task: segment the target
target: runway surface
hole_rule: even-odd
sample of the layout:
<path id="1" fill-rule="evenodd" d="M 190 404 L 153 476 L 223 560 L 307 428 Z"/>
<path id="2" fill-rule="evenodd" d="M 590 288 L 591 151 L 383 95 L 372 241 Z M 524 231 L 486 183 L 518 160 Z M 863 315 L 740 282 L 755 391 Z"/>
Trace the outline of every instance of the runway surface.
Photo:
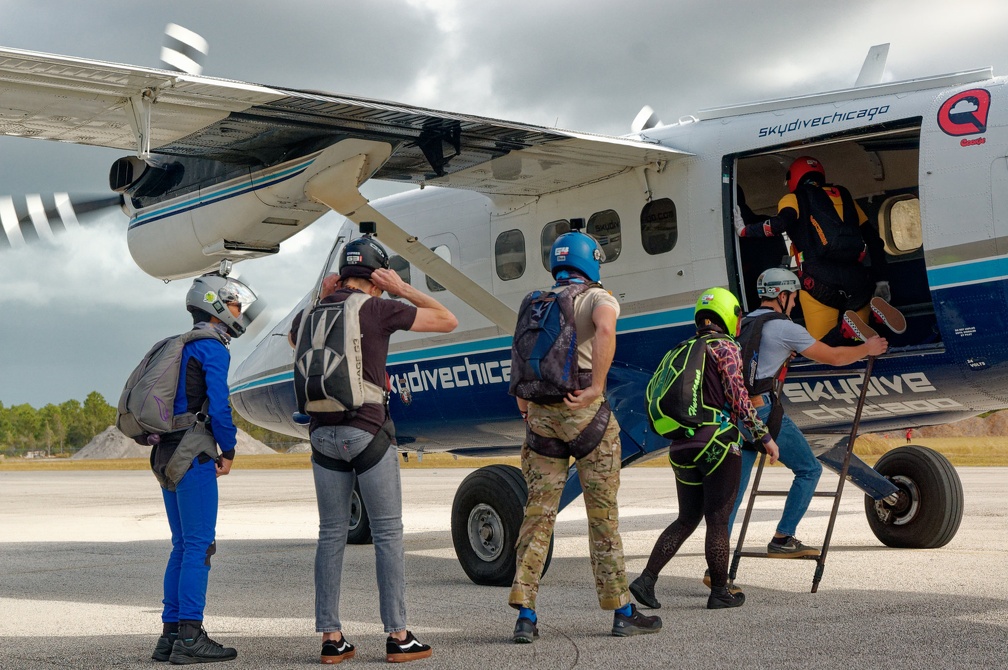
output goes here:
<path id="1" fill-rule="evenodd" d="M 664 628 L 659 634 L 620 639 L 609 636 L 612 614 L 598 609 L 587 552 L 584 506 L 576 502 L 559 515 L 554 556 L 539 593 L 540 639 L 529 646 L 509 642 L 516 613 L 506 605 L 508 589 L 472 585 L 458 565 L 451 542 L 450 511 L 455 489 L 469 470 L 403 470 L 410 629 L 434 647 L 434 656 L 414 667 L 447 668 L 987 668 L 1008 666 L 1008 529 L 1008 468 L 961 468 L 967 508 L 958 534 L 947 547 L 933 550 L 893 550 L 880 545 L 866 524 L 862 492 L 847 487 L 819 593 L 809 594 L 815 562 L 743 559 L 738 581 L 748 595 L 745 606 L 734 610 L 706 611 L 702 525 L 662 573 L 657 588 Z M 0 472 L 0 668 L 165 668 L 149 659 L 160 628 L 161 577 L 169 549 L 168 530 L 157 485 L 149 472 Z M 212 637 L 239 650 L 239 658 L 223 668 L 301 668 L 318 665 L 320 638 L 314 631 L 312 571 L 318 517 L 310 471 L 236 471 L 221 481 L 218 552 L 213 560 L 205 624 Z M 676 501 L 671 472 L 663 467 L 624 470 L 619 499 L 628 575 L 633 579 L 644 566 L 657 535 L 676 515 Z M 372 546 L 348 547 L 341 610 L 346 635 L 359 649 L 346 668 L 384 663 L 384 633 L 379 619 Z M 769 540 L 780 514 L 781 500 L 768 498 L 756 508 L 749 546 L 754 549 Z M 831 499 L 817 498 L 798 531 L 803 542 L 819 545 L 825 532 Z M 787 471 L 775 467 L 768 478 L 785 487 Z M 836 476 L 825 472 L 819 490 L 836 488 Z"/>

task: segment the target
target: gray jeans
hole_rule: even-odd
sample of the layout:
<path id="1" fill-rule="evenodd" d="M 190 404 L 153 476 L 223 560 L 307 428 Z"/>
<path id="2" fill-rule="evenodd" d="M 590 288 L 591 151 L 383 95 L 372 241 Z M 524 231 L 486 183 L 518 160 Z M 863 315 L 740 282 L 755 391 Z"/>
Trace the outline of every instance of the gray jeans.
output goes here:
<path id="1" fill-rule="evenodd" d="M 387 633 L 406 630 L 405 587 L 401 484 L 397 451 L 391 446 L 380 462 L 359 477 L 361 496 L 369 517 L 374 546 L 381 619 Z M 326 469 L 312 462 L 319 515 L 319 538 L 315 558 L 316 632 L 340 631 L 339 601 L 343 560 L 349 524 L 351 499 L 356 476 L 354 472 L 343 472 Z M 312 446 L 326 456 L 348 462 L 362 452 L 372 439 L 372 435 L 363 430 L 344 426 L 325 426 L 316 429 L 311 436 Z"/>

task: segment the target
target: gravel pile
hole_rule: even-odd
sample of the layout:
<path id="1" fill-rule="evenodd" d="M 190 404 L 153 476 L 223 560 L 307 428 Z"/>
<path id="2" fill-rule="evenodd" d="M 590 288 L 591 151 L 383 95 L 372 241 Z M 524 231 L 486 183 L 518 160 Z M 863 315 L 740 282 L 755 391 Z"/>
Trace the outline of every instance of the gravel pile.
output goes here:
<path id="1" fill-rule="evenodd" d="M 70 458 L 75 459 L 108 459 L 131 458 L 149 458 L 151 447 L 137 444 L 117 430 L 114 426 L 110 426 Z M 239 429 L 237 437 L 236 455 L 246 455 L 275 454 L 274 450 Z"/>

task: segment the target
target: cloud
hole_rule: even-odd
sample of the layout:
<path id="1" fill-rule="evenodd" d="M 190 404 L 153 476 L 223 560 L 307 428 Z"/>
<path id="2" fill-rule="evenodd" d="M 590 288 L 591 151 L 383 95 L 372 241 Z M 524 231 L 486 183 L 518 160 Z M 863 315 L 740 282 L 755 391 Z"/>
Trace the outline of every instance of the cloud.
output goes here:
<path id="1" fill-rule="evenodd" d="M 979 107 L 975 100 L 970 98 L 964 98 L 956 103 L 949 112 L 950 115 L 971 114 L 978 111 Z"/>

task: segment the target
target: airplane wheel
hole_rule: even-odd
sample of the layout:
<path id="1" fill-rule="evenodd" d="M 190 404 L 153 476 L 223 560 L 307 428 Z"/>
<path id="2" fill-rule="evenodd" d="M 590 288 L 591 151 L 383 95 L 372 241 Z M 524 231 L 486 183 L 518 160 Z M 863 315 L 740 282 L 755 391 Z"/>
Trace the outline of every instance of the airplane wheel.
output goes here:
<path id="1" fill-rule="evenodd" d="M 467 576 L 476 584 L 494 586 L 510 586 L 514 578 L 516 566 L 516 545 L 527 499 L 527 486 L 520 469 L 513 466 L 491 465 L 479 469 L 467 476 L 459 486 L 454 499 L 452 511 L 452 538 L 457 557 Z M 545 574 L 552 556 L 554 542 L 551 538 L 543 573 Z"/>
<path id="2" fill-rule="evenodd" d="M 359 482 L 355 481 L 355 484 L 351 499 L 351 510 L 347 541 L 348 544 L 371 544 L 372 538 L 368 514 L 360 493 Z"/>
<path id="3" fill-rule="evenodd" d="M 908 446 L 897 448 L 884 454 L 874 468 L 899 488 L 898 499 L 894 504 L 874 500 L 869 496 L 865 497 L 866 516 L 873 533 L 886 546 L 901 548 L 935 548 L 945 546 L 955 535 L 962 520 L 964 499 L 962 485 L 957 473 L 949 461 L 939 453 L 923 446 Z"/>

